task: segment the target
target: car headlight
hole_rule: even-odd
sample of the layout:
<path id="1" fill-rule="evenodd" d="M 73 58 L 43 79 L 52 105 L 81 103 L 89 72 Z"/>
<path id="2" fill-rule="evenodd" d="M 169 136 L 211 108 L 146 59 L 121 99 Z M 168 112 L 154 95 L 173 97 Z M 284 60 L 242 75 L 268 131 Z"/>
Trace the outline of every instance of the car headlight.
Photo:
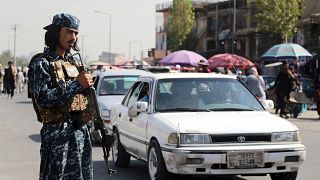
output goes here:
<path id="1" fill-rule="evenodd" d="M 108 109 L 101 109 L 101 113 L 100 111 L 101 115 L 101 117 L 105 120 L 110 120 L 110 110 Z"/>
<path id="2" fill-rule="evenodd" d="M 170 144 L 177 145 L 179 140 L 178 134 L 176 133 L 171 133 L 168 138 L 168 143 Z"/>
<path id="3" fill-rule="evenodd" d="M 180 144 L 209 144 L 211 143 L 210 136 L 207 134 L 181 134 L 180 137 Z"/>
<path id="4" fill-rule="evenodd" d="M 294 131 L 290 132 L 280 132 L 272 133 L 272 142 L 297 142 L 301 141 L 301 137 L 299 131 Z"/>

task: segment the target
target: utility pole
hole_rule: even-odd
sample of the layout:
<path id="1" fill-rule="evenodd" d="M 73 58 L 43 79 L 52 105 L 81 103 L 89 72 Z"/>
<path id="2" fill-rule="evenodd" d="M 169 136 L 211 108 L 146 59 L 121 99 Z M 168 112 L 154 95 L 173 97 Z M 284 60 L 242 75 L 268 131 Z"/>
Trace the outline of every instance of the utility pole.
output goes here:
<path id="1" fill-rule="evenodd" d="M 216 40 L 216 49 L 220 48 L 219 47 L 219 43 L 218 30 L 218 23 L 219 19 L 217 18 L 219 18 L 218 14 L 219 8 L 219 2 L 216 2 L 216 15 L 215 13 L 216 21 L 215 26 L 216 38 L 215 36 Z"/>
<path id="2" fill-rule="evenodd" d="M 111 37 L 112 23 L 112 14 L 96 10 L 93 11 L 96 13 L 97 13 L 105 15 L 109 17 L 109 64 L 111 64 L 111 39 L 112 35 Z"/>
<path id="3" fill-rule="evenodd" d="M 129 58 L 128 59 L 132 58 L 131 57 L 131 51 L 132 43 L 138 43 L 140 45 L 140 49 L 141 57 L 139 58 L 143 59 L 143 58 L 142 43 L 139 41 L 130 41 L 129 44 Z"/>
<path id="4" fill-rule="evenodd" d="M 141 65 L 143 65 L 143 54 L 142 47 L 140 47 L 141 51 Z"/>
<path id="5" fill-rule="evenodd" d="M 237 6 L 236 0 L 233 0 L 233 31 L 232 42 L 231 46 L 232 44 L 232 54 L 234 54 L 235 50 L 235 44 L 236 28 L 236 4 Z"/>
<path id="6" fill-rule="evenodd" d="M 131 42 L 129 42 L 129 47 L 128 60 L 130 60 L 131 56 Z"/>
<path id="7" fill-rule="evenodd" d="M 14 30 L 14 50 L 13 54 L 14 58 L 13 61 L 13 65 L 16 66 L 16 36 L 17 26 L 15 23 L 12 29 Z"/>

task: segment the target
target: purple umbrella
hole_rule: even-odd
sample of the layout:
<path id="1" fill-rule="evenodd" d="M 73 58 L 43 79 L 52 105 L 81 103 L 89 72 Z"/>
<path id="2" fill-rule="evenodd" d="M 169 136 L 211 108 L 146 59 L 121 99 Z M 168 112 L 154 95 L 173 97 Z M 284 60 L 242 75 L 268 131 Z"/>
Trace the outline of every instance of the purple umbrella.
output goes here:
<path id="1" fill-rule="evenodd" d="M 205 60 L 203 61 L 208 62 L 207 59 L 200 55 L 194 52 L 185 50 L 179 50 L 181 51 L 176 51 L 168 55 L 160 60 L 160 64 L 165 65 L 178 65 L 176 64 L 183 66 L 190 66 L 197 67 L 200 60 Z"/>

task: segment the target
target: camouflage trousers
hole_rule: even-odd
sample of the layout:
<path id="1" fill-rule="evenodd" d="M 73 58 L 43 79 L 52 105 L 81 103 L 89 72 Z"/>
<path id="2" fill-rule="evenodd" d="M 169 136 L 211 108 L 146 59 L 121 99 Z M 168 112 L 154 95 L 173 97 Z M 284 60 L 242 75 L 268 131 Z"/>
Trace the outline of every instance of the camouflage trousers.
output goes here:
<path id="1" fill-rule="evenodd" d="M 73 124 L 68 122 L 65 122 L 60 125 L 56 124 L 44 124 L 41 130 L 41 144 L 40 153 L 41 159 L 39 180 L 93 180 L 92 150 L 89 132 L 86 125 L 80 126 L 82 127 L 76 129 Z"/>

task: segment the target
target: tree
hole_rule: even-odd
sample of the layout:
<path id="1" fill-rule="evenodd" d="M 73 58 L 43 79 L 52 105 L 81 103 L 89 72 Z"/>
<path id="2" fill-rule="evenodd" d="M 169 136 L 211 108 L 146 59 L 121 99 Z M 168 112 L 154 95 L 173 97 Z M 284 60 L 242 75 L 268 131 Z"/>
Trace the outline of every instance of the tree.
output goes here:
<path id="1" fill-rule="evenodd" d="M 8 62 L 13 60 L 11 51 L 7 50 L 5 51 L 3 51 L 0 55 L 0 64 L 3 64 L 1 65 L 6 66 Z"/>
<path id="2" fill-rule="evenodd" d="M 179 49 L 183 42 L 187 37 L 187 36 L 191 31 L 194 26 L 195 22 L 195 15 L 193 6 L 191 0 L 173 0 L 173 6 L 171 10 L 170 11 L 170 15 L 168 23 L 166 25 L 166 29 L 168 36 L 168 45 L 169 49 L 174 51 Z"/>
<path id="3" fill-rule="evenodd" d="M 267 32 L 276 33 L 280 34 L 285 42 L 287 43 L 289 38 L 293 36 L 296 27 L 299 19 L 301 17 L 304 7 L 304 0 L 258 0 L 256 5 L 257 5 L 258 12 L 255 16 L 258 30 Z"/>
<path id="4" fill-rule="evenodd" d="M 3 64 L 1 65 L 6 66 L 9 61 L 13 61 L 13 56 L 11 51 L 7 50 L 5 51 L 3 51 L 0 55 L 0 64 Z M 16 58 L 16 62 L 17 66 L 22 66 L 24 67 L 28 65 L 28 60 L 29 58 L 25 56 L 20 56 Z"/>

